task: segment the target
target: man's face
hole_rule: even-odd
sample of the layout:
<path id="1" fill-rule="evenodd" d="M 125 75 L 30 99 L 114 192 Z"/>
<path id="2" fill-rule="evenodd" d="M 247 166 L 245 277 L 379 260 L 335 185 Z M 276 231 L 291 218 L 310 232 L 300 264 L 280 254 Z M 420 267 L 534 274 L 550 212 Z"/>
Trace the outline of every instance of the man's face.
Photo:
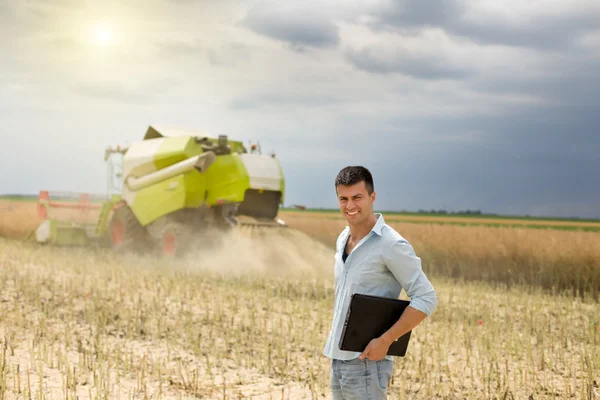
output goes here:
<path id="1" fill-rule="evenodd" d="M 366 188 L 365 182 L 363 181 L 351 186 L 346 186 L 340 185 L 336 187 L 339 207 L 342 214 L 349 224 L 356 225 L 366 221 L 373 212 L 373 205 L 376 195 L 374 191 L 371 195 L 369 195 Z"/>

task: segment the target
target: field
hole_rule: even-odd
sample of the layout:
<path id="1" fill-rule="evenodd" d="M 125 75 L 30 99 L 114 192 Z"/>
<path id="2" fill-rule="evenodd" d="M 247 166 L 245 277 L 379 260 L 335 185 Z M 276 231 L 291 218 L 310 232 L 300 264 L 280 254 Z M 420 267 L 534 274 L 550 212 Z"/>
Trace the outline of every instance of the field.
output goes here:
<path id="1" fill-rule="evenodd" d="M 507 227 L 549 229 L 600 232 L 600 220 L 555 219 L 535 217 L 522 218 L 498 216 L 492 216 L 433 214 L 425 214 L 397 212 L 383 212 L 386 216 L 387 221 L 398 223 L 417 223 L 443 225 L 477 226 L 498 227 Z M 316 210 L 298 211 L 290 209 L 285 211 L 283 214 L 288 215 L 295 215 L 299 214 L 309 217 L 324 218 L 336 220 L 341 220 L 342 217 L 337 210 Z"/>
<path id="2" fill-rule="evenodd" d="M 570 231 L 551 229 L 532 229 L 525 227 L 493 227 L 476 225 L 470 226 L 437 224 L 434 217 L 429 217 L 430 223 L 408 223 L 395 221 L 394 216 L 385 217 L 388 223 L 407 238 L 421 257 L 430 274 L 468 281 L 482 281 L 501 286 L 526 285 L 545 289 L 553 293 L 568 292 L 576 296 L 591 297 L 598 301 L 600 294 L 600 232 Z M 312 213 L 288 212 L 281 215 L 292 227 L 306 233 L 330 247 L 334 246 L 338 234 L 346 225 L 344 221 L 330 213 Z"/>
<path id="3" fill-rule="evenodd" d="M 288 212 L 281 215 L 294 229 L 250 233 L 242 231 L 231 234 L 221 248 L 177 260 L 159 259 L 131 254 L 119 255 L 100 249 L 44 247 L 12 238 L 25 237 L 37 222 L 31 205 L 1 203 L 0 250 L 0 372 L 0 399 L 208 398 L 213 399 L 329 399 L 329 361 L 321 354 L 331 320 L 333 293 L 331 244 L 345 223 L 318 215 Z M 388 221 L 409 239 L 419 254 L 441 300 L 437 312 L 415 330 L 406 358 L 396 360 L 390 399 L 600 399 L 600 312 L 594 289 L 600 260 L 599 233 L 505 227 L 442 225 L 395 222 L 391 216 Z"/>

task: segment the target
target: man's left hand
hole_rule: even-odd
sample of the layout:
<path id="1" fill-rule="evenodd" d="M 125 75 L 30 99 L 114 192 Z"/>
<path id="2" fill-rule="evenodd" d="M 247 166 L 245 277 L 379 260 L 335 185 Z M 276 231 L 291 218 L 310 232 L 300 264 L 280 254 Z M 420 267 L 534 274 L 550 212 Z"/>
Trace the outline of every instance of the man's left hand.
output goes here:
<path id="1" fill-rule="evenodd" d="M 371 340 L 363 352 L 359 355 L 359 359 L 362 360 L 366 358 L 373 361 L 377 361 L 382 360 L 386 356 L 390 346 L 392 342 L 387 342 L 381 338 L 376 338 Z"/>

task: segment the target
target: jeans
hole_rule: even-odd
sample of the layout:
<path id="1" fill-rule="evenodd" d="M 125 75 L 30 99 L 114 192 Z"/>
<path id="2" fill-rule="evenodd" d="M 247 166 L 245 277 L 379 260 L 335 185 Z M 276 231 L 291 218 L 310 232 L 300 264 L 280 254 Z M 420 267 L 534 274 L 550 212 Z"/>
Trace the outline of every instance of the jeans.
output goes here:
<path id="1" fill-rule="evenodd" d="M 386 393 L 393 370 L 393 361 L 386 359 L 378 361 L 374 361 L 366 359 L 362 360 L 355 359 L 345 361 L 333 359 L 330 372 L 331 378 L 331 387 L 333 400 L 372 400 L 387 399 Z"/>

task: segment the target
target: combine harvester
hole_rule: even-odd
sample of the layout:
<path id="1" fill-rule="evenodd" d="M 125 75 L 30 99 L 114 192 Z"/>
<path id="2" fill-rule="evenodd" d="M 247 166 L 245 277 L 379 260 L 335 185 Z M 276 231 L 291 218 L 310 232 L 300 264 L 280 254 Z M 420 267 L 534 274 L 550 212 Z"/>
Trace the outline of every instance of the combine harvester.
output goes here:
<path id="1" fill-rule="evenodd" d="M 194 133 L 160 129 L 149 127 L 143 140 L 125 148 L 108 148 L 104 156 L 108 166 L 108 197 L 96 203 L 89 195 L 81 194 L 78 201 L 58 201 L 50 192 L 42 191 L 38 199 L 38 212 L 43 221 L 35 231 L 36 242 L 63 245 L 84 245 L 95 243 L 111 247 L 116 250 L 144 250 L 149 248 L 160 249 L 167 255 L 182 254 L 193 238 L 206 238 L 237 226 L 266 227 L 287 227 L 285 223 L 277 218 L 279 207 L 284 202 L 284 176 L 279 162 L 274 155 L 262 155 L 253 144 L 250 154 L 241 142 L 231 141 L 222 135 L 215 139 Z M 97 217 L 91 222 L 75 222 L 70 218 L 50 218 L 50 210 L 59 208 L 76 209 L 90 215 L 90 210 L 96 210 Z"/>

